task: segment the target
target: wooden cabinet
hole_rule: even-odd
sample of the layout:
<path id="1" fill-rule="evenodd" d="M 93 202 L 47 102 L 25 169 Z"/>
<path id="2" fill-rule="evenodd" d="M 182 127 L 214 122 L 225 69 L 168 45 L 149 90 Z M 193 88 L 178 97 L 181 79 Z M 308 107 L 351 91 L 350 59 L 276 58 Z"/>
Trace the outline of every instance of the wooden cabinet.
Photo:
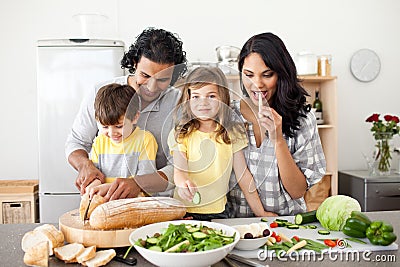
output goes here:
<path id="1" fill-rule="evenodd" d="M 319 97 L 323 105 L 323 116 L 324 124 L 318 125 L 319 132 L 327 164 L 326 174 L 320 183 L 312 187 L 305 196 L 309 210 L 316 209 L 325 198 L 330 195 L 338 195 L 338 171 L 337 140 L 337 93 L 336 82 L 337 78 L 334 76 L 299 76 L 302 84 L 309 94 L 311 96 L 307 97 L 307 103 L 312 104 L 315 98 L 315 92 L 319 90 Z M 232 90 L 231 98 L 235 99 L 239 98 L 241 94 L 238 75 L 228 75 L 227 77 L 229 85 Z"/>

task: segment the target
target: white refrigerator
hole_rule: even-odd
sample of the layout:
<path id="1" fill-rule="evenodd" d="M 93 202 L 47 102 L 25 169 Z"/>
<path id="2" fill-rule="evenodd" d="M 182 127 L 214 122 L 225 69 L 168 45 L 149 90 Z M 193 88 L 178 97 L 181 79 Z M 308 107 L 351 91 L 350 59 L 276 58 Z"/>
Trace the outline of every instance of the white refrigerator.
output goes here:
<path id="1" fill-rule="evenodd" d="M 64 151 L 64 145 L 80 105 L 88 90 L 92 90 L 96 84 L 118 76 L 124 75 L 124 70 L 119 66 L 124 52 L 124 45 L 123 41 L 86 39 L 58 39 L 56 40 L 38 40 L 37 45 L 37 76 L 38 110 L 39 163 L 39 196 L 40 222 L 51 223 L 58 223 L 59 216 L 66 212 L 79 207 L 80 195 L 74 183 L 78 173 L 68 164 Z"/>

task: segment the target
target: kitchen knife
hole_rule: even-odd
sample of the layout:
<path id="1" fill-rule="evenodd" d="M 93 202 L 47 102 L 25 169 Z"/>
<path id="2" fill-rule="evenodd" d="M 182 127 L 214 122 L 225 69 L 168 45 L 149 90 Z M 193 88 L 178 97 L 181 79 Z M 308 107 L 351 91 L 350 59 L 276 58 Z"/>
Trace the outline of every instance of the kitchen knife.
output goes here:
<path id="1" fill-rule="evenodd" d="M 269 267 L 269 265 L 263 265 L 255 261 L 245 258 L 244 257 L 233 254 L 228 254 L 227 257 L 229 258 L 248 265 L 250 266 L 257 267 Z"/>
<path id="2" fill-rule="evenodd" d="M 88 215 L 89 209 L 92 199 L 90 198 L 88 202 L 88 204 L 86 208 L 86 210 L 84 216 L 84 222 L 88 221 L 89 219 Z"/>

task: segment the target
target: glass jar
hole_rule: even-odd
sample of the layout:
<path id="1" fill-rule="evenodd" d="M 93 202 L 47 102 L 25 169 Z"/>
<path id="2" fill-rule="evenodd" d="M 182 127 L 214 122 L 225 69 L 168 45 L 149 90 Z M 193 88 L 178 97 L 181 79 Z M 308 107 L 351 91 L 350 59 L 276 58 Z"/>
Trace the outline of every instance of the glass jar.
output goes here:
<path id="1" fill-rule="evenodd" d="M 318 76 L 331 76 L 331 70 L 332 56 L 330 55 L 321 55 L 319 56 L 318 57 Z"/>

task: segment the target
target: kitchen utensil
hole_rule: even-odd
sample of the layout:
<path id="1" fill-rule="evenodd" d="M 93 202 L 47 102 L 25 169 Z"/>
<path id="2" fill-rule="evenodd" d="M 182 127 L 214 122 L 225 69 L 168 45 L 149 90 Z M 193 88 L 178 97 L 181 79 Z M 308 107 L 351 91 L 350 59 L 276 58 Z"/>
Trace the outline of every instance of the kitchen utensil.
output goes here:
<path id="1" fill-rule="evenodd" d="M 216 48 L 217 58 L 219 62 L 232 62 L 230 61 L 237 62 L 238 60 L 238 56 L 240 52 L 240 49 L 237 47 L 225 45 L 224 45 Z"/>
<path id="2" fill-rule="evenodd" d="M 269 265 L 263 265 L 253 260 L 248 259 L 234 254 L 228 254 L 227 257 L 234 260 L 238 261 L 242 263 L 244 263 L 250 266 L 257 267 L 269 267 Z"/>

